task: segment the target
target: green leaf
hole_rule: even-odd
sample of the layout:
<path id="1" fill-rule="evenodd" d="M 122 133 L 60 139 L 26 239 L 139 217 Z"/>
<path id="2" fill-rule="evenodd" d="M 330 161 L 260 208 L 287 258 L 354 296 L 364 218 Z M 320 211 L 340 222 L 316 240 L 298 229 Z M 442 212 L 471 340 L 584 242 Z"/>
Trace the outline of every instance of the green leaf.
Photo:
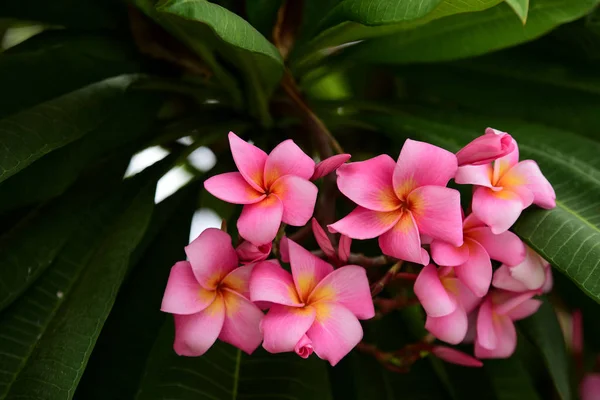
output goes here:
<path id="1" fill-rule="evenodd" d="M 482 54 L 511 46 L 537 38 L 557 26 L 584 16 L 598 4 L 598 0 L 531 0 L 527 25 L 523 26 L 519 20 L 514 17 L 514 12 L 508 4 L 502 3 L 492 8 L 478 13 L 456 15 L 441 19 L 408 31 L 369 41 L 349 48 L 347 56 L 353 60 L 367 60 L 372 63 L 396 63 L 429 62 L 458 59 Z"/>
<path id="2" fill-rule="evenodd" d="M 122 215 L 110 228 L 110 234 L 103 240 L 79 279 L 46 330 L 10 390 L 10 398 L 71 399 L 103 325 L 111 310 L 119 288 L 127 270 L 131 253 L 142 238 L 151 217 L 155 186 L 153 182 L 142 187 Z"/>
<path id="3" fill-rule="evenodd" d="M 494 389 L 494 392 L 497 400 L 512 400 L 517 399 L 542 400 L 538 394 L 528 373 L 518 356 L 513 356 L 509 358 L 500 360 L 486 360 L 484 364 L 485 371 Z"/>
<path id="4" fill-rule="evenodd" d="M 157 206 L 145 236 L 133 255 L 132 260 L 139 259 L 119 294 L 114 307 L 102 331 L 81 381 L 77 389 L 76 398 L 87 399 L 133 399 L 138 389 L 148 356 L 167 315 L 159 310 L 171 267 L 175 262 L 185 259 L 184 247 L 189 243 L 189 235 L 192 216 L 198 205 L 198 185 L 191 185 L 171 196 Z M 105 383 L 99 387 L 96 383 L 101 381 Z M 137 257 L 135 256 L 141 249 L 142 253 Z"/>
<path id="5" fill-rule="evenodd" d="M 101 35 L 88 33 L 63 31 L 44 32 L 0 54 L 0 85 L 2 92 L 0 99 L 0 117 L 6 116 L 76 90 L 82 87 L 117 75 L 140 72 L 141 68 L 140 61 L 133 46 L 120 38 L 109 35 Z"/>
<path id="6" fill-rule="evenodd" d="M 529 0 L 505 0 L 506 3 L 510 5 L 510 6 L 515 12 L 522 21 L 524 25 L 527 21 L 528 12 L 529 8 Z"/>
<path id="7" fill-rule="evenodd" d="M 113 0 L 57 0 L 40 2 L 35 0 L 3 0 L 0 4 L 0 18 L 8 18 L 39 22 L 51 25 L 59 25 L 69 28 L 93 30 L 98 29 L 114 29 L 126 22 L 126 10 L 120 2 Z"/>
<path id="8" fill-rule="evenodd" d="M 115 109 L 115 100 L 121 97 L 131 82 L 133 77 L 122 76 L 104 80 L 60 97 L 40 104 L 26 110 L 0 120 L 0 141 L 3 145 L 0 149 L 0 182 L 15 174 L 41 157 L 97 129 Z"/>
<path id="9" fill-rule="evenodd" d="M 197 358 L 180 357 L 175 354 L 172 348 L 174 334 L 172 318 L 168 318 L 149 358 L 145 375 L 136 398 L 138 400 L 148 400 L 168 398 L 176 398 L 182 400 L 209 399 L 213 400 L 272 399 L 331 400 L 326 364 L 314 355 L 305 361 L 292 353 L 270 354 L 260 348 L 250 356 L 227 344 L 217 341 L 207 353 Z"/>
<path id="10" fill-rule="evenodd" d="M 569 370 L 569 361 L 565 344 L 565 340 L 556 314 L 550 303 L 545 298 L 543 303 L 539 310 L 533 315 L 518 323 L 519 328 L 528 339 L 536 346 L 540 353 L 552 378 L 555 387 L 562 400 L 567 400 L 571 399 L 571 394 Z"/>
<path id="11" fill-rule="evenodd" d="M 272 37 L 272 32 L 276 22 L 278 10 L 283 2 L 283 0 L 246 0 L 246 11 L 248 20 L 261 34 L 267 38 Z"/>

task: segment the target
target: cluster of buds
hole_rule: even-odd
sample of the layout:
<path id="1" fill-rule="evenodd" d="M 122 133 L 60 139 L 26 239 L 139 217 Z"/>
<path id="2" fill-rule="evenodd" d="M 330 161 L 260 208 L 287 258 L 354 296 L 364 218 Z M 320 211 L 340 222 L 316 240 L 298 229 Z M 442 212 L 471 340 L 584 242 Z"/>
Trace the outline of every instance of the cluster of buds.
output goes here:
<path id="1" fill-rule="evenodd" d="M 451 345 L 474 340 L 476 358 L 501 358 L 510 356 L 517 346 L 514 321 L 532 315 L 541 304 L 534 296 L 552 289 L 550 265 L 509 231 L 523 210 L 533 204 L 549 209 L 555 206 L 555 192 L 533 160 L 519 161 L 518 145 L 509 134 L 488 128 L 486 133 L 455 154 L 427 143 L 407 139 L 396 162 L 386 154 L 363 161 L 347 163 L 351 155 L 341 154 L 316 163 L 291 140 L 283 141 L 268 154 L 230 132 L 229 141 L 238 172 L 221 174 L 204 181 L 206 190 L 221 200 L 244 206 L 236 226 L 243 241 L 234 249 L 230 235 L 218 229 L 208 228 L 185 249 L 188 259 L 172 267 L 161 310 L 174 314 L 176 331 L 174 349 L 179 355 L 196 356 L 204 354 L 218 338 L 250 354 L 261 344 L 269 353 L 295 352 L 304 359 L 313 353 L 334 365 L 359 344 L 367 350 L 360 321 L 375 317 L 374 299 L 404 262 L 422 266 L 414 284 L 414 293 L 427 314 L 426 328 L 434 337 Z M 313 217 L 311 228 L 321 251 L 311 252 L 283 234 L 286 226 L 306 226 L 314 214 L 318 191 L 314 181 L 336 171 L 338 190 L 357 205 L 351 213 L 327 227 L 330 233 L 341 233 L 337 250 L 324 230 Z M 370 260 L 396 261 L 384 279 L 370 285 L 361 256 L 350 253 L 351 239 L 378 239 L 382 255 Z M 426 350 L 446 360 L 470 366 L 480 366 L 479 360 L 446 346 L 420 344 L 419 355 Z M 459 191 L 447 187 L 449 180 L 473 186 L 473 198 L 467 214 L 462 210 Z M 501 264 L 494 272 L 492 259 Z"/>

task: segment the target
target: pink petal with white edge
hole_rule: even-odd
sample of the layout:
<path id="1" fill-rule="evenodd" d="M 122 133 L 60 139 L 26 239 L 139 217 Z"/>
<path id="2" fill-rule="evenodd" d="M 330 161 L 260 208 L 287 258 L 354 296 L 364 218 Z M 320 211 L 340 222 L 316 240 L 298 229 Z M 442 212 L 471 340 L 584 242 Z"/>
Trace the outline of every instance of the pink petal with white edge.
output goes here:
<path id="1" fill-rule="evenodd" d="M 295 286 L 301 300 L 306 301 L 315 287 L 321 281 L 334 270 L 332 266 L 314 255 L 288 238 L 288 245 L 292 274 Z"/>
<path id="2" fill-rule="evenodd" d="M 262 262 L 255 265 L 249 283 L 250 299 L 254 302 L 267 302 L 277 304 L 299 307 L 303 305 L 298 296 L 295 288 L 291 274 L 280 266 L 271 262 Z"/>
<path id="3" fill-rule="evenodd" d="M 326 233 L 315 218 L 312 218 L 311 223 L 312 231 L 316 241 L 318 245 L 324 253 L 328 258 L 336 258 L 335 250 L 332 245 L 330 240 Z"/>
<path id="4" fill-rule="evenodd" d="M 352 239 L 351 238 L 347 236 L 342 234 L 340 237 L 339 241 L 338 250 L 338 257 L 341 263 L 346 263 L 348 260 L 350 255 Z"/>
<path id="5" fill-rule="evenodd" d="M 285 140 L 274 148 L 269 155 L 265 164 L 264 177 L 265 187 L 269 187 L 278 179 L 286 175 L 293 175 L 307 180 L 311 178 L 314 172 L 315 166 L 315 162 L 307 155 L 291 140 Z"/>
<path id="6" fill-rule="evenodd" d="M 303 226 L 308 222 L 313 214 L 317 197 L 318 188 L 311 182 L 298 176 L 286 175 L 277 180 L 271 187 L 271 192 L 281 200 L 283 207 L 282 221 L 293 226 Z"/>
<path id="7" fill-rule="evenodd" d="M 460 200 L 460 194 L 457 190 L 438 186 L 425 186 L 416 189 L 409 194 L 408 199 L 409 206 L 420 233 L 433 237 L 435 239 L 446 241 L 456 246 L 461 246 L 463 243 L 463 234 L 461 209 Z"/>
<path id="8" fill-rule="evenodd" d="M 520 264 L 510 267 L 509 271 L 512 277 L 522 282 L 528 290 L 534 290 L 540 289 L 546 280 L 546 270 L 548 263 L 531 248 L 527 247 L 526 250 L 526 257 Z"/>
<path id="9" fill-rule="evenodd" d="M 253 145 L 248 143 L 240 138 L 231 131 L 228 136 L 231 150 L 234 161 L 239 171 L 246 181 L 255 189 L 262 192 L 264 187 L 263 184 L 263 179 L 265 166 L 268 155 L 262 150 Z"/>
<path id="10" fill-rule="evenodd" d="M 437 269 L 433 264 L 429 264 L 421 270 L 414 284 L 414 291 L 421 304 L 425 310 L 428 316 L 436 317 L 440 317 L 448 315 L 454 312 L 458 308 L 456 298 L 448 293 L 439 278 Z"/>
<path id="11" fill-rule="evenodd" d="M 438 339 L 451 344 L 459 344 L 464 339 L 467 332 L 468 326 L 467 314 L 462 307 L 457 307 L 455 311 L 447 315 L 440 317 L 435 317 L 427 316 L 425 328 Z"/>
<path id="12" fill-rule="evenodd" d="M 370 239 L 379 236 L 392 228 L 399 220 L 402 214 L 400 211 L 384 212 L 380 212 L 369 210 L 360 206 L 356 208 L 345 217 L 333 224 L 328 225 L 329 231 L 333 233 L 340 233 L 355 239 Z"/>
<path id="13" fill-rule="evenodd" d="M 295 353 L 306 360 L 314 351 L 312 344 L 312 341 L 305 335 L 303 335 L 301 339 L 298 342 L 294 349 Z"/>
<path id="14" fill-rule="evenodd" d="M 400 202 L 394 191 L 392 182 L 395 166 L 393 159 L 387 155 L 381 155 L 365 161 L 349 163 L 341 166 L 337 171 L 337 184 L 340 191 L 346 196 L 360 206 L 376 211 L 392 211 L 399 208 Z"/>
<path id="15" fill-rule="evenodd" d="M 392 229 L 382 234 L 379 238 L 379 246 L 384 254 L 400 259 L 425 265 L 429 263 L 429 255 L 421 246 L 419 232 L 416 224 L 410 212 L 405 212 Z"/>
<path id="16" fill-rule="evenodd" d="M 476 327 L 476 342 L 483 348 L 490 350 L 494 349 L 497 345 L 500 339 L 497 336 L 494 327 L 494 323 L 493 306 L 491 297 L 487 297 L 480 306 L 477 316 Z"/>
<path id="17" fill-rule="evenodd" d="M 496 192 L 484 187 L 479 187 L 474 190 L 472 207 L 474 215 L 490 227 L 493 233 L 498 234 L 505 232 L 515 223 L 524 208 L 520 197 L 516 194 L 507 190 Z"/>
<path id="18" fill-rule="evenodd" d="M 469 257 L 469 247 L 465 244 L 458 247 L 446 242 L 439 240 L 433 240 L 430 247 L 431 255 L 436 264 L 443 266 L 457 266 L 467 261 Z"/>
<path id="19" fill-rule="evenodd" d="M 553 287 L 553 280 L 552 269 L 549 265 L 546 269 L 546 279 L 541 289 L 542 293 L 547 293 L 551 291 Z"/>
<path id="20" fill-rule="evenodd" d="M 493 276 L 492 285 L 496 288 L 514 292 L 524 292 L 529 290 L 522 282 L 516 279 L 511 275 L 510 268 L 506 265 L 502 265 L 494 272 Z"/>
<path id="21" fill-rule="evenodd" d="M 237 225 L 240 236 L 257 246 L 268 244 L 274 240 L 281 225 L 284 207 L 280 199 L 274 195 L 270 195 L 258 203 L 244 206 L 241 214 L 237 222 Z"/>
<path id="22" fill-rule="evenodd" d="M 492 188 L 493 186 L 492 182 L 493 168 L 491 164 L 484 165 L 467 165 L 459 167 L 458 168 L 455 178 L 455 182 L 459 184 L 468 184 L 487 187 Z"/>
<path id="23" fill-rule="evenodd" d="M 172 267 L 163 298 L 161 307 L 161 311 L 176 314 L 187 315 L 197 313 L 209 306 L 214 300 L 216 296 L 216 291 L 210 291 L 203 288 L 198 282 L 195 277 L 190 264 L 186 261 L 180 261 Z"/>
<path id="24" fill-rule="evenodd" d="M 542 301 L 535 299 L 530 299 L 525 301 L 516 307 L 512 309 L 506 314 L 511 320 L 515 321 L 523 319 L 528 317 L 532 315 L 537 312 L 539 308 L 542 304 Z"/>
<path id="25" fill-rule="evenodd" d="M 227 233 L 215 228 L 208 228 L 201 233 L 198 237 L 185 247 L 185 252 L 193 270 L 197 280 L 205 289 L 214 290 L 222 279 L 232 270 L 238 266 L 238 259 L 235 251 L 232 245 L 231 238 Z"/>
<path id="26" fill-rule="evenodd" d="M 454 154 L 441 148 L 428 143 L 407 139 L 404 144 L 398 159 L 393 178 L 393 185 L 397 194 L 402 198 L 405 193 L 408 186 L 414 188 L 427 185 L 446 186 L 449 180 L 453 178 L 457 171 L 457 160 Z"/>
<path id="27" fill-rule="evenodd" d="M 236 268 L 229 273 L 221 282 L 221 287 L 234 291 L 248 299 L 250 298 L 249 286 L 249 282 L 254 266 L 254 264 L 250 265 L 247 265 Z"/>
<path id="28" fill-rule="evenodd" d="M 262 320 L 261 329 L 264 335 L 263 347 L 270 353 L 277 353 L 294 351 L 298 343 L 312 325 L 316 316 L 316 311 L 313 307 L 296 308 L 278 305 L 274 305 Z"/>
<path id="29" fill-rule="evenodd" d="M 262 341 L 263 337 L 259 327 L 264 314 L 259 308 L 244 297 L 234 292 L 227 290 L 223 290 L 223 297 L 225 304 L 225 320 L 220 334 L 219 339 L 236 347 L 250 355 L 259 346 Z"/>
<path id="30" fill-rule="evenodd" d="M 175 327 L 175 332 L 174 351 L 181 356 L 198 356 L 202 355 L 214 344 L 222 329 L 225 317 L 225 310 L 224 301 L 219 295 L 211 305 L 199 313 L 188 315 L 174 315 Z"/>
<path id="31" fill-rule="evenodd" d="M 467 354 L 452 348 L 445 346 L 435 346 L 431 351 L 435 356 L 447 362 L 467 367 L 482 367 L 483 363 L 475 358 Z"/>
<path id="32" fill-rule="evenodd" d="M 517 341 L 517 336 L 515 326 L 508 316 L 499 316 L 494 319 L 493 325 L 497 339 L 496 345 L 494 348 L 490 349 L 482 347 L 478 336 L 478 339 L 475 344 L 475 356 L 478 358 L 507 358 L 511 356 L 516 349 Z"/>
<path id="33" fill-rule="evenodd" d="M 537 163 L 531 159 L 520 162 L 508 171 L 500 180 L 499 185 L 509 187 L 525 185 L 533 194 L 533 202 L 537 205 L 543 208 L 550 209 L 556 207 L 556 197 L 555 192 L 552 186 L 542 173 Z"/>
<path id="34" fill-rule="evenodd" d="M 271 252 L 272 248 L 272 243 L 268 243 L 264 245 L 257 246 L 248 241 L 243 241 L 236 249 L 236 254 L 238 255 L 239 261 L 243 264 L 248 264 L 257 262 L 265 260 Z"/>
<path id="35" fill-rule="evenodd" d="M 580 384 L 579 388 L 579 392 L 582 400 L 600 400 L 600 374 L 596 373 L 591 373 L 586 375 L 585 375 Z"/>
<path id="36" fill-rule="evenodd" d="M 323 302 L 339 303 L 354 314 L 358 319 L 369 319 L 375 317 L 375 312 L 371 295 L 370 288 L 365 269 L 362 267 L 354 265 L 349 265 L 340 268 L 332 272 L 323 279 L 314 289 L 308 299 L 308 303 Z"/>
<path id="37" fill-rule="evenodd" d="M 214 196 L 224 201 L 235 204 L 252 204 L 260 201 L 267 196 L 263 192 L 255 190 L 242 176 L 238 171 L 216 175 L 208 179 L 204 183 L 205 189 Z"/>
<path id="38" fill-rule="evenodd" d="M 358 320 L 355 315 L 344 307 L 334 303 L 319 303 L 315 306 L 317 313 L 316 320 L 308 331 L 307 336 L 311 339 L 313 348 L 315 352 L 319 357 L 328 361 L 333 367 L 358 344 L 363 336 L 362 328 Z"/>
<path id="39" fill-rule="evenodd" d="M 511 136 L 504 132 L 490 128 L 486 128 L 485 134 L 475 139 L 468 144 L 455 154 L 459 165 L 471 164 L 476 165 L 486 164 L 506 155 L 515 149 L 515 143 Z"/>
<path id="40" fill-rule="evenodd" d="M 489 289 L 492 279 L 493 270 L 489 256 L 483 247 L 478 243 L 468 238 L 465 242 L 469 248 L 469 257 L 466 262 L 455 268 L 455 272 L 460 281 L 468 287 L 476 296 L 481 297 L 485 296 Z"/>
<path id="41" fill-rule="evenodd" d="M 489 227 L 475 228 L 465 232 L 465 236 L 474 240 L 481 244 L 488 254 L 490 258 L 512 266 L 519 264 L 525 259 L 526 253 L 526 249 L 524 244 L 518 236 L 509 231 L 498 234 L 494 234 Z"/>
<path id="42" fill-rule="evenodd" d="M 352 157 L 350 154 L 339 154 L 330 157 L 316 164 L 315 169 L 313 176 L 309 179 L 313 181 L 325 176 L 337 169 Z"/>

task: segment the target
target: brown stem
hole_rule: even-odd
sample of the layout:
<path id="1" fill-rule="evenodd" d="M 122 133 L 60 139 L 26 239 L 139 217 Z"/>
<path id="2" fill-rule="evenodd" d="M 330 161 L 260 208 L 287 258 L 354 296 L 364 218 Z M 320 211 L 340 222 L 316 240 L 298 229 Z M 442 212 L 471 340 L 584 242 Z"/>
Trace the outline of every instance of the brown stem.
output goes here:
<path id="1" fill-rule="evenodd" d="M 393 265 L 384 276 L 372 285 L 371 286 L 371 294 L 373 298 L 380 293 L 384 288 L 394 277 L 398 273 L 403 263 L 402 259 Z"/>
<path id="2" fill-rule="evenodd" d="M 363 254 L 351 253 L 348 260 L 348 264 L 359 265 L 366 267 L 374 267 L 383 266 L 390 263 L 391 259 L 384 255 L 382 255 L 375 257 L 368 257 Z"/>
<path id="3" fill-rule="evenodd" d="M 385 352 L 380 350 L 374 345 L 361 342 L 356 346 L 356 349 L 361 352 L 372 356 L 378 360 L 383 366 L 392 371 L 402 373 L 408 372 L 410 367 L 417 361 L 423 357 L 431 350 L 432 346 L 429 342 L 421 341 L 415 343 L 409 344 L 399 350 L 392 352 Z"/>
<path id="4" fill-rule="evenodd" d="M 297 32 L 301 24 L 304 4 L 304 0 L 285 0 L 277 12 L 277 19 L 272 34 L 274 44 L 279 51 L 283 59 L 286 60 L 294 44 Z"/>
<path id="5" fill-rule="evenodd" d="M 419 304 L 418 299 L 414 298 L 408 298 L 405 296 L 398 296 L 398 297 L 391 299 L 378 298 L 374 299 L 374 304 L 378 307 L 377 317 L 381 317 L 395 310 L 414 305 Z"/>

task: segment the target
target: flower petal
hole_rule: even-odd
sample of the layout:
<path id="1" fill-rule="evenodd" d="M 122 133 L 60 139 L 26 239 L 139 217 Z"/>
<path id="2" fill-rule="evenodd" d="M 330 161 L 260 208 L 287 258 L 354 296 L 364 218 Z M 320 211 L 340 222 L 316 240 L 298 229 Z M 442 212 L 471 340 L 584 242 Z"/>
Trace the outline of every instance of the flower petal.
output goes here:
<path id="1" fill-rule="evenodd" d="M 467 354 L 452 348 L 445 346 L 435 346 L 431 351 L 435 356 L 447 362 L 467 367 L 482 367 L 483 363 L 475 358 Z"/>
<path id="2" fill-rule="evenodd" d="M 251 275 L 249 283 L 250 299 L 254 302 L 266 302 L 298 307 L 303 306 L 297 294 L 291 274 L 280 266 L 272 262 L 266 261 L 255 265 Z"/>
<path id="3" fill-rule="evenodd" d="M 242 296 L 232 291 L 226 289 L 222 291 L 225 304 L 225 320 L 220 334 L 219 339 L 236 347 L 250 355 L 262 342 L 263 336 L 260 330 L 260 323 L 264 315 L 262 311 L 254 304 Z"/>
<path id="4" fill-rule="evenodd" d="M 216 296 L 216 291 L 210 291 L 203 288 L 198 282 L 188 261 L 179 261 L 171 269 L 170 274 L 162 301 L 161 311 L 176 314 L 180 314 L 185 315 L 197 313 L 209 306 L 214 300 Z"/>
<path id="5" fill-rule="evenodd" d="M 300 299 L 306 302 L 314 288 L 328 275 L 333 272 L 333 267 L 323 260 L 317 257 L 293 241 L 287 238 L 292 274 L 295 286 Z"/>
<path id="6" fill-rule="evenodd" d="M 472 208 L 474 214 L 482 221 L 491 228 L 493 233 L 499 234 L 509 229 L 516 221 L 524 208 L 520 197 L 516 194 L 508 190 L 493 191 L 489 188 L 479 187 L 474 190 Z"/>
<path id="7" fill-rule="evenodd" d="M 306 307 L 298 308 L 279 305 L 274 305 L 268 312 L 261 323 L 261 329 L 264 335 L 263 347 L 270 353 L 288 352 L 293 351 L 300 340 L 305 334 L 314 322 L 316 315 L 315 309 L 311 307 Z"/>
<path id="8" fill-rule="evenodd" d="M 514 191 L 513 186 L 524 186 L 533 193 L 533 202 L 537 205 L 543 208 L 550 209 L 556 207 L 556 197 L 555 192 L 552 186 L 542 173 L 537 163 L 531 160 L 526 160 L 519 163 L 506 172 L 499 181 L 499 185 L 506 187 Z"/>
<path id="9" fill-rule="evenodd" d="M 281 201 L 283 205 L 282 221 L 293 226 L 303 226 L 308 222 L 313 214 L 317 197 L 318 188 L 311 182 L 298 176 L 286 175 L 277 180 L 271 187 L 272 194 L 277 196 Z"/>
<path id="10" fill-rule="evenodd" d="M 501 339 L 497 337 L 494 325 L 494 320 L 492 299 L 488 296 L 481 305 L 477 316 L 476 327 L 477 332 L 476 335 L 476 343 L 484 349 L 493 350 Z M 479 357 L 477 354 L 476 352 L 476 356 Z"/>
<path id="11" fill-rule="evenodd" d="M 542 304 L 542 301 L 535 299 L 530 299 L 523 302 L 517 306 L 513 308 L 506 314 L 511 320 L 515 321 L 523 319 L 528 317 L 532 315 L 537 312 L 539 308 Z"/>
<path id="12" fill-rule="evenodd" d="M 458 168 L 455 178 L 455 182 L 459 184 L 468 184 L 487 187 L 493 187 L 492 180 L 493 172 L 493 168 L 491 164 L 484 165 L 467 165 L 459 167 Z"/>
<path id="13" fill-rule="evenodd" d="M 492 279 L 493 270 L 489 255 L 479 243 L 471 239 L 467 239 L 465 242 L 469 248 L 469 257 L 466 262 L 455 268 L 455 272 L 460 281 L 468 287 L 476 296 L 481 297 L 485 296 L 489 289 Z"/>
<path id="14" fill-rule="evenodd" d="M 358 320 L 355 315 L 344 307 L 338 304 L 321 302 L 315 305 L 316 311 L 316 320 L 306 334 L 312 340 L 312 344 L 315 352 L 319 357 L 328 361 L 333 367 L 358 344 L 363 336 L 362 328 Z"/>
<path id="15" fill-rule="evenodd" d="M 365 161 L 349 163 L 341 166 L 337 171 L 337 184 L 340 191 L 346 196 L 360 206 L 376 211 L 392 211 L 399 208 L 400 202 L 394 191 L 392 183 L 395 165 L 393 159 L 387 155 L 381 155 Z"/>
<path id="16" fill-rule="evenodd" d="M 337 169 L 352 157 L 350 154 L 339 154 L 327 158 L 316 164 L 314 172 L 310 180 L 313 181 L 325 176 Z"/>
<path id="17" fill-rule="evenodd" d="M 270 254 L 272 249 L 272 243 L 268 243 L 263 245 L 257 246 L 248 241 L 243 241 L 236 249 L 236 254 L 238 255 L 239 261 L 243 264 L 248 264 L 257 262 L 265 260 Z"/>
<path id="18" fill-rule="evenodd" d="M 284 206 L 280 199 L 274 195 L 270 195 L 258 203 L 244 206 L 241 214 L 237 222 L 237 225 L 240 236 L 258 246 L 270 243 L 275 239 L 282 220 Z"/>
<path id="19" fill-rule="evenodd" d="M 258 191 L 263 192 L 263 178 L 266 161 L 268 156 L 264 151 L 238 137 L 235 133 L 230 132 L 228 137 L 233 158 L 236 165 L 239 171 L 248 184 Z"/>
<path id="20" fill-rule="evenodd" d="M 248 299 L 250 298 L 249 285 L 250 278 L 254 267 L 254 263 L 253 265 L 247 265 L 236 268 L 233 270 L 222 280 L 221 285 L 224 288 L 234 291 Z"/>
<path id="21" fill-rule="evenodd" d="M 208 179 L 204 183 L 205 189 L 214 196 L 226 202 L 237 204 L 252 204 L 260 201 L 266 197 L 265 194 L 254 189 L 242 176 L 238 171 L 216 175 Z"/>
<path id="22" fill-rule="evenodd" d="M 453 178 L 457 171 L 457 160 L 454 154 L 441 148 L 428 143 L 407 139 L 404 144 L 397 162 L 393 176 L 393 182 L 394 190 L 401 199 L 411 190 L 417 187 L 428 185 L 446 186 L 449 180 Z"/>
<path id="23" fill-rule="evenodd" d="M 429 264 L 421 270 L 414 284 L 414 292 L 426 312 L 428 316 L 436 317 L 440 317 L 448 315 L 452 313 L 456 310 L 457 306 L 456 298 L 448 293 L 440 280 L 437 269 L 433 264 Z"/>
<path id="24" fill-rule="evenodd" d="M 525 292 L 529 290 L 522 282 L 515 278 L 511 274 L 510 267 L 506 265 L 501 265 L 498 269 L 494 271 L 493 277 L 492 284 L 495 288 L 501 289 L 513 292 Z"/>
<path id="25" fill-rule="evenodd" d="M 328 258 L 336 258 L 335 250 L 332 245 L 330 240 L 326 233 L 315 218 L 312 218 L 311 223 L 312 231 L 314 236 L 317 243 L 320 248 Z"/>
<path id="26" fill-rule="evenodd" d="M 498 159 L 494 161 L 493 166 L 492 182 L 497 183 L 501 179 L 503 175 L 513 167 L 518 164 L 519 158 L 519 151 L 518 147 L 515 141 L 515 146 L 513 150 L 505 156 Z"/>
<path id="27" fill-rule="evenodd" d="M 364 268 L 356 265 L 349 265 L 340 268 L 332 272 L 319 282 L 312 292 L 308 299 L 308 303 L 312 304 L 316 302 L 330 302 L 340 304 L 350 311 L 360 319 L 369 319 L 374 317 L 375 313 L 368 279 Z"/>
<path id="28" fill-rule="evenodd" d="M 351 238 L 347 236 L 342 234 L 340 237 L 338 247 L 338 257 L 341 263 L 346 263 L 348 260 L 350 255 L 352 239 Z"/>
<path id="29" fill-rule="evenodd" d="M 408 197 L 409 207 L 417 225 L 420 233 L 441 240 L 448 242 L 456 246 L 461 246 L 463 243 L 463 234 L 461 209 L 460 200 L 460 194 L 457 190 L 438 186 L 423 186 L 412 191 Z"/>
<path id="30" fill-rule="evenodd" d="M 520 263 L 524 260 L 526 253 L 525 246 L 519 237 L 512 232 L 508 231 L 498 234 L 494 234 L 489 227 L 481 227 L 471 229 L 465 233 L 465 237 L 468 237 L 476 241 L 483 246 L 490 258 L 501 262 L 508 265 L 516 265 Z"/>
<path id="31" fill-rule="evenodd" d="M 490 128 L 486 128 L 485 134 L 475 139 L 468 144 L 456 153 L 457 160 L 459 165 L 471 164 L 476 165 L 486 164 L 506 155 L 513 151 L 516 145 L 511 136 L 507 133 Z"/>
<path id="32" fill-rule="evenodd" d="M 312 341 L 305 335 L 303 335 L 301 339 L 300 339 L 293 350 L 297 353 L 296 354 L 305 359 L 306 359 L 312 354 L 314 350 L 312 345 Z"/>
<path id="33" fill-rule="evenodd" d="M 264 179 L 265 187 L 269 187 L 278 179 L 286 175 L 290 175 L 299 177 L 308 180 L 312 177 L 315 169 L 315 162 L 298 147 L 292 140 L 289 139 L 282 142 L 273 149 L 266 160 L 264 174 Z"/>
<path id="34" fill-rule="evenodd" d="M 549 264 L 531 248 L 527 246 L 526 249 L 526 256 L 520 264 L 510 267 L 509 270 L 512 277 L 520 281 L 530 290 L 536 290 L 542 287 L 546 279 L 546 269 Z"/>
<path id="35" fill-rule="evenodd" d="M 432 257 L 436 264 L 443 266 L 456 266 L 462 264 L 468 260 L 469 256 L 469 248 L 467 244 L 458 247 L 446 242 L 439 240 L 432 240 L 430 249 Z"/>
<path id="36" fill-rule="evenodd" d="M 206 228 L 198 237 L 185 247 L 185 251 L 197 280 L 205 289 L 214 290 L 222 279 L 234 268 L 238 266 L 238 259 L 235 251 L 232 245 L 231 238 L 227 233 L 215 228 Z"/>
<path id="37" fill-rule="evenodd" d="M 579 392 L 582 400 L 598 400 L 600 397 L 600 374 L 596 373 L 589 373 L 584 376 L 581 382 L 579 388 Z"/>
<path id="38" fill-rule="evenodd" d="M 210 306 L 198 313 L 189 315 L 174 315 L 175 327 L 175 334 L 174 349 L 177 354 L 181 356 L 198 356 L 202 355 L 214 344 L 222 329 L 225 317 L 225 310 L 224 301 L 219 294 Z"/>
<path id="39" fill-rule="evenodd" d="M 370 239 L 378 236 L 391 229 L 397 223 L 401 216 L 401 212 L 397 211 L 387 212 L 380 212 L 369 210 L 360 206 L 356 208 L 345 217 L 333 224 L 328 225 L 329 231 L 333 233 L 340 233 L 355 239 Z"/>
<path id="40" fill-rule="evenodd" d="M 427 330 L 438 339 L 451 344 L 459 344 L 465 337 L 468 327 L 468 321 L 466 311 L 461 307 L 457 307 L 453 313 L 440 317 L 435 317 L 427 316 L 425 328 Z"/>
<path id="41" fill-rule="evenodd" d="M 479 358 L 508 358 L 513 354 L 516 348 L 517 340 L 516 330 L 514 325 L 510 318 L 506 316 L 497 316 L 493 321 L 493 327 L 497 339 L 496 344 L 493 348 L 489 349 L 482 346 L 478 335 L 478 339 L 475 344 L 475 356 Z"/>
<path id="42" fill-rule="evenodd" d="M 379 246 L 384 254 L 400 259 L 425 265 L 429 263 L 429 255 L 421 246 L 419 232 L 416 224 L 410 212 L 404 212 L 399 220 L 393 228 L 382 234 L 379 238 Z"/>

